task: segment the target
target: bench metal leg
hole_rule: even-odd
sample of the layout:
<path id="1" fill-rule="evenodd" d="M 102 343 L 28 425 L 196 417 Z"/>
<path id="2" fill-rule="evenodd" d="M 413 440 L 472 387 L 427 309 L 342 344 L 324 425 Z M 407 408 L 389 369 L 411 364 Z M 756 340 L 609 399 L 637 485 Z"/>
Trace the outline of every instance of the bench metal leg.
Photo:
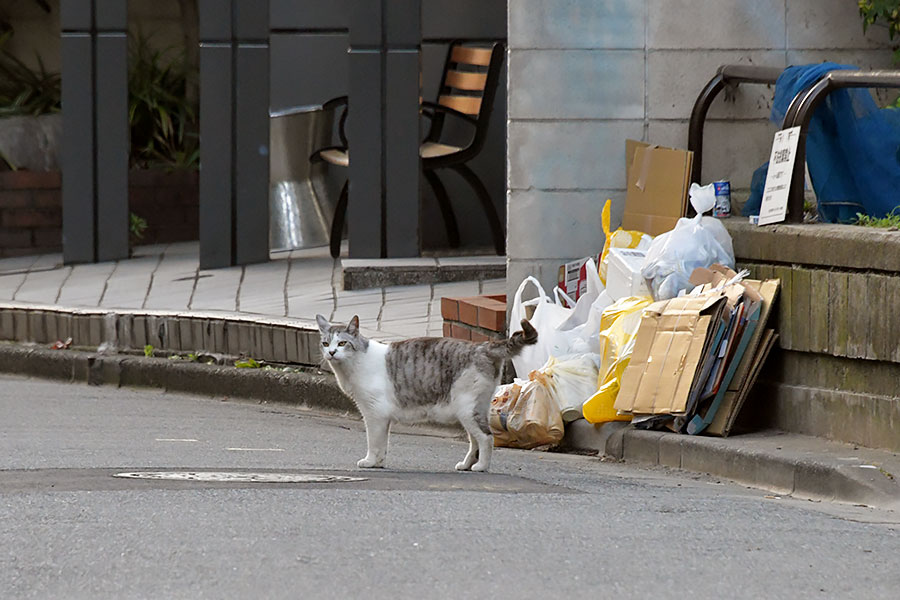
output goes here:
<path id="1" fill-rule="evenodd" d="M 448 241 L 451 248 L 458 248 L 460 244 L 459 232 L 456 218 L 446 190 L 440 179 L 433 170 L 425 170 L 424 175 L 434 193 L 441 211 L 445 225 Z"/>
<path id="2" fill-rule="evenodd" d="M 341 190 L 338 202 L 336 206 L 332 222 L 330 238 L 330 253 L 333 258 L 338 258 L 340 255 L 342 237 L 347 210 L 348 198 L 348 189 L 349 179 L 343 186 Z"/>
<path id="3" fill-rule="evenodd" d="M 496 253 L 501 256 L 505 254 L 505 238 L 502 225 L 493 203 L 487 190 L 476 174 L 466 164 L 458 164 L 449 167 L 461 175 L 475 192 L 481 202 L 490 226 Z"/>

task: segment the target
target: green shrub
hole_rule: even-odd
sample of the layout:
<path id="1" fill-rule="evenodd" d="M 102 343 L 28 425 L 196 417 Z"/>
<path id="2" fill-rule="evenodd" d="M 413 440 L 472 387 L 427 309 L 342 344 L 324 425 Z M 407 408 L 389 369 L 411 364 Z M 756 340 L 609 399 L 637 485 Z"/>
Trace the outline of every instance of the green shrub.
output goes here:
<path id="1" fill-rule="evenodd" d="M 130 166 L 141 168 L 153 167 L 174 168 L 197 168 L 199 159 L 199 137 L 196 132 L 197 126 L 196 108 L 185 98 L 189 78 L 196 76 L 185 67 L 184 52 L 156 49 L 149 44 L 149 38 L 139 33 L 129 36 L 129 121 L 131 136 Z"/>
<path id="2" fill-rule="evenodd" d="M 872 25 L 884 26 L 888 29 L 889 37 L 892 41 L 900 32 L 900 0 L 859 0 L 858 3 L 860 15 L 863 19 L 863 27 L 864 33 Z M 894 50 L 894 60 L 900 63 L 900 49 Z"/>

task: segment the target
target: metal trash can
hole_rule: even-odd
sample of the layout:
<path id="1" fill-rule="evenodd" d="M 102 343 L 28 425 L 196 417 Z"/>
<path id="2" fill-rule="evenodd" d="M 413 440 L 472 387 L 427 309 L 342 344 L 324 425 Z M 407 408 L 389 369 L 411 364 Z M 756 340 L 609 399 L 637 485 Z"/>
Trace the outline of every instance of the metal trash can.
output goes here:
<path id="1" fill-rule="evenodd" d="M 331 143 L 335 111 L 327 111 L 319 107 L 298 107 L 270 113 L 270 250 L 288 250 L 328 245 L 331 223 L 339 193 L 333 177 L 329 177 L 327 165 L 322 164 L 310 165 L 309 156 L 318 149 Z"/>

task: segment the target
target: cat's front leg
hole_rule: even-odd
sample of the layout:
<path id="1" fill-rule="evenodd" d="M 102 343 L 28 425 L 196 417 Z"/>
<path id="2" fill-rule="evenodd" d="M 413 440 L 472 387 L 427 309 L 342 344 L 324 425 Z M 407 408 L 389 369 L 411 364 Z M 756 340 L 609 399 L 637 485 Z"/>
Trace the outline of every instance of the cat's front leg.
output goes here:
<path id="1" fill-rule="evenodd" d="M 385 418 L 375 417 L 365 417 L 364 422 L 366 427 L 367 441 L 367 456 L 356 463 L 359 468 L 383 468 L 387 450 L 390 426 L 390 420 Z"/>

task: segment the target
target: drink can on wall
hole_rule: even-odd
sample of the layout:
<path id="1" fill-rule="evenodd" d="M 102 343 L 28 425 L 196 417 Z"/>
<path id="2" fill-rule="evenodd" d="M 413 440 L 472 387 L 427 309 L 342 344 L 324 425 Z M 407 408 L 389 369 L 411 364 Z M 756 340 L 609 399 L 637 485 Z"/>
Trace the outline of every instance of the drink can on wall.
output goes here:
<path id="1" fill-rule="evenodd" d="M 716 181 L 714 184 L 716 200 L 713 210 L 713 216 L 717 218 L 727 218 L 731 216 L 731 193 L 729 181 Z"/>

